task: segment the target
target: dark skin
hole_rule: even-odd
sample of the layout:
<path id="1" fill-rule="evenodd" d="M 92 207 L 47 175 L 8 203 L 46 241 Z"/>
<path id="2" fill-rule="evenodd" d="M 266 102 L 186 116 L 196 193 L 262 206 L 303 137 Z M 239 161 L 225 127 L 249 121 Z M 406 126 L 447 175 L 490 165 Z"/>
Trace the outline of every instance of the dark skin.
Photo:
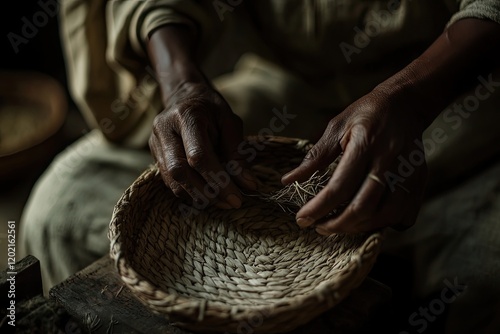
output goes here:
<path id="1" fill-rule="evenodd" d="M 422 138 L 422 133 L 445 107 L 457 97 L 464 86 L 475 84 L 481 70 L 491 71 L 498 63 L 500 36 L 500 25 L 487 20 L 463 19 L 453 24 L 417 59 L 331 119 L 323 135 L 298 167 L 283 177 L 283 184 L 306 180 L 316 171 L 326 167 L 343 153 L 341 161 L 328 184 L 320 193 L 301 208 L 296 217 L 299 227 L 315 226 L 317 232 L 324 235 L 341 232 L 356 233 L 385 227 L 406 228 L 414 224 L 424 195 L 427 172 L 426 163 L 414 167 L 415 171 L 393 190 L 375 180 L 370 174 L 383 181 L 386 170 L 397 172 L 399 155 L 405 157 L 418 148 L 414 141 Z M 207 183 L 211 185 L 217 195 L 211 202 L 222 208 L 239 208 L 242 198 L 241 189 L 256 189 L 257 183 L 247 171 L 243 158 L 238 155 L 237 146 L 243 139 L 242 122 L 231 110 L 220 94 L 214 90 L 197 65 L 193 55 L 197 39 L 181 26 L 163 26 L 152 33 L 147 45 L 150 59 L 158 75 L 165 108 L 156 118 L 150 142 L 151 151 L 158 163 L 163 179 L 176 195 L 197 201 Z M 233 177 L 224 188 L 211 175 L 223 170 L 227 161 L 236 161 L 244 171 Z M 323 218 L 341 203 L 349 203 L 341 215 L 331 219 Z"/>
<path id="2" fill-rule="evenodd" d="M 199 194 L 204 194 L 206 183 L 210 184 L 218 194 L 215 198 L 211 199 L 213 204 L 225 209 L 240 207 L 242 198 L 240 187 L 256 190 L 257 184 L 247 169 L 239 173 L 224 187 L 219 186 L 212 176 L 225 169 L 224 162 L 235 161 L 243 168 L 243 158 L 238 155 L 237 146 L 243 139 L 243 125 L 241 119 L 233 113 L 229 106 L 219 93 L 214 90 L 193 60 L 193 38 L 185 28 L 178 26 L 166 26 L 155 31 L 151 37 L 149 44 L 150 59 L 157 73 L 165 108 L 156 118 L 153 127 L 153 132 L 149 142 L 152 154 L 157 161 L 164 181 L 177 196 L 200 201 Z"/>

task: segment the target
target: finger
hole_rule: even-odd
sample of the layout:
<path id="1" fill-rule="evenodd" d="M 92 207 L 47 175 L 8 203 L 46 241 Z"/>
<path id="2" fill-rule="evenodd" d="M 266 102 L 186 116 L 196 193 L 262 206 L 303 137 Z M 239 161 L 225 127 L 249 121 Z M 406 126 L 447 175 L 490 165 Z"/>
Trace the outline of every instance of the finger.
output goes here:
<path id="1" fill-rule="evenodd" d="M 406 193 L 402 194 L 399 192 L 386 192 L 384 195 L 385 199 L 382 199 L 382 205 L 378 212 L 368 218 L 354 222 L 350 222 L 340 225 L 337 219 L 332 219 L 320 224 L 316 228 L 316 233 L 323 235 L 329 235 L 335 233 L 360 233 L 374 230 L 392 225 L 401 220 L 408 205 L 409 198 Z"/>
<path id="2" fill-rule="evenodd" d="M 213 144 L 208 135 L 208 130 L 197 126 L 193 127 L 187 126 L 182 129 L 182 142 L 184 146 L 185 153 L 189 166 L 196 171 L 215 192 L 215 196 L 220 200 L 225 202 L 234 208 L 240 208 L 242 201 L 241 192 L 231 179 L 229 175 L 224 169 L 218 159 L 213 149 Z"/>
<path id="3" fill-rule="evenodd" d="M 335 210 L 341 204 L 351 200 L 359 189 L 365 177 L 368 167 L 368 159 L 365 148 L 355 140 L 351 140 L 347 146 L 343 156 L 328 183 L 318 194 L 301 208 L 296 216 L 298 224 L 302 227 L 306 227 Z"/>
<path id="4" fill-rule="evenodd" d="M 341 226 L 333 219 L 318 226 L 316 230 L 319 234 L 326 235 L 334 233 L 355 233 L 366 232 L 390 226 L 392 226 L 399 230 L 407 229 L 414 224 L 417 217 L 423 194 L 425 174 L 418 170 L 412 177 L 402 184 L 397 184 L 392 192 L 387 190 L 381 199 L 381 204 L 377 213 L 362 221 L 348 223 Z"/>
<path id="5" fill-rule="evenodd" d="M 165 159 L 163 154 L 161 153 L 162 149 L 159 141 L 157 137 L 153 132 L 150 137 L 148 143 L 149 143 L 150 151 L 160 171 L 160 174 L 164 183 L 176 196 L 181 197 L 181 193 L 182 187 L 177 187 L 179 186 L 173 187 L 171 186 L 172 180 L 169 176 L 166 170 L 165 165 Z"/>
<path id="6" fill-rule="evenodd" d="M 350 203 L 342 212 L 339 216 L 333 218 L 319 224 L 317 226 L 330 232 L 330 233 L 341 232 L 354 231 L 358 225 L 363 225 L 377 213 L 383 203 L 383 197 L 385 193 L 389 191 L 384 175 L 390 166 L 394 165 L 398 152 L 390 150 L 380 154 L 375 154 L 376 157 L 371 170 L 366 176 L 363 184 Z"/>
<path id="7" fill-rule="evenodd" d="M 339 216 L 321 223 L 317 224 L 317 228 L 327 231 L 329 233 L 327 234 L 345 232 L 350 232 L 361 226 L 374 215 L 375 215 L 382 203 L 383 194 L 387 191 L 386 186 L 367 176 L 360 190 L 351 202 L 342 212 Z"/>
<path id="8" fill-rule="evenodd" d="M 246 159 L 241 154 L 238 149 L 239 145 L 244 142 L 243 135 L 243 121 L 236 115 L 232 113 L 230 117 L 225 117 L 221 122 L 220 144 L 222 148 L 223 157 L 226 161 L 225 166 L 226 171 L 233 177 L 239 186 L 252 190 L 257 190 L 258 186 L 258 182 L 255 176 L 250 171 L 248 168 Z"/>
<path id="9" fill-rule="evenodd" d="M 182 185 L 177 182 L 173 180 L 170 180 L 169 182 L 169 186 L 168 186 L 174 195 L 177 197 L 187 201 L 192 201 L 192 197 L 188 194 L 182 186 Z"/>
<path id="10" fill-rule="evenodd" d="M 340 133 L 339 125 L 332 120 L 320 140 L 310 149 L 301 163 L 298 167 L 283 176 L 281 181 L 285 186 L 296 181 L 301 182 L 306 181 L 312 174 L 318 170 L 322 170 L 329 166 L 341 153 L 342 151 L 338 138 L 338 134 Z"/>
<path id="11" fill-rule="evenodd" d="M 197 206 L 197 209 L 202 209 L 214 201 L 204 189 L 205 183 L 198 173 L 190 167 L 185 156 L 182 140 L 177 135 L 173 134 L 164 138 L 163 143 L 163 147 L 160 154 L 156 154 L 162 176 L 177 197 L 187 197 L 193 199 L 193 205 Z"/>

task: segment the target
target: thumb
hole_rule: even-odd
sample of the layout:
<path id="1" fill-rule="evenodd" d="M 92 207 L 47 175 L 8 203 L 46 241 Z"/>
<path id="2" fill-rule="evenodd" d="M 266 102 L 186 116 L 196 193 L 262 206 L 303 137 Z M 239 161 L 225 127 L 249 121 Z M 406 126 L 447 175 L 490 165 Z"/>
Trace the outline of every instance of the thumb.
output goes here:
<path id="1" fill-rule="evenodd" d="M 342 152 L 341 146 L 337 137 L 337 133 L 333 133 L 330 126 L 329 126 L 318 142 L 310 149 L 301 163 L 298 167 L 283 176 L 281 180 L 284 185 L 290 184 L 296 181 L 301 182 L 306 181 L 312 174 L 318 170 L 322 170 L 329 166 Z"/>

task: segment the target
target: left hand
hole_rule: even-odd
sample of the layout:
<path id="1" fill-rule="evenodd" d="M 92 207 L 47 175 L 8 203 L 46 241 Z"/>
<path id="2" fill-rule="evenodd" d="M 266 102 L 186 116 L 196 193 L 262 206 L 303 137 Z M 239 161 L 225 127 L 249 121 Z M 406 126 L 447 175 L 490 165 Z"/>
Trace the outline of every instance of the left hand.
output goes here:
<path id="1" fill-rule="evenodd" d="M 390 93 L 388 89 L 378 87 L 374 90 L 354 103 L 330 121 L 322 137 L 307 154 L 300 166 L 284 176 L 282 180 L 285 185 L 297 181 L 305 181 L 317 170 L 325 168 L 343 152 L 340 162 L 324 189 L 300 209 L 296 216 L 297 222 L 302 228 L 315 224 L 317 233 L 324 235 L 342 232 L 352 233 L 368 231 L 388 226 L 399 228 L 406 228 L 414 224 L 422 201 L 426 182 L 427 170 L 424 153 L 416 142 L 422 140 L 422 133 L 427 125 L 421 116 L 422 108 L 430 108 L 422 99 L 407 93 Z M 343 203 L 349 203 L 338 217 L 324 218 L 331 212 Z M 400 161 L 408 161 L 409 165 Z"/>

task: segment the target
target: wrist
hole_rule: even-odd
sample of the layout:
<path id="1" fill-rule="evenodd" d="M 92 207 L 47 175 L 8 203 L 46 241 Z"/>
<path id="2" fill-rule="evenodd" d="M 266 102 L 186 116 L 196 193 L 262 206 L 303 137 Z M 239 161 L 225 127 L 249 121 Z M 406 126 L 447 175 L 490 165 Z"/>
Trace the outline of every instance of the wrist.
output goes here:
<path id="1" fill-rule="evenodd" d="M 499 43 L 500 39 L 500 25 L 487 20 L 473 19 L 464 19 L 454 23 L 419 57 L 405 68 L 376 87 L 376 91 L 395 97 L 402 97 L 401 101 L 407 105 L 414 104 L 421 111 L 416 111 L 424 122 L 428 126 L 439 113 L 457 97 L 468 89 L 472 88 L 476 77 L 481 73 L 488 72 L 497 65 L 500 53 Z"/>
<path id="2" fill-rule="evenodd" d="M 199 68 L 194 64 L 188 64 L 185 63 L 181 64 L 174 64 L 167 68 L 163 67 L 154 69 L 155 71 L 162 95 L 164 101 L 166 101 L 183 86 L 190 84 L 208 84 L 208 81 Z"/>
<path id="3" fill-rule="evenodd" d="M 147 44 L 149 58 L 156 75 L 164 101 L 167 101 L 179 88 L 187 83 L 202 83 L 206 84 L 207 80 L 198 66 L 193 56 L 194 52 L 195 37 L 190 30 L 181 25 L 166 25 L 153 31 Z"/>
<path id="4" fill-rule="evenodd" d="M 383 95 L 398 102 L 403 106 L 408 106 L 405 110 L 414 112 L 416 119 L 420 121 L 425 128 L 429 125 L 450 102 L 453 93 L 449 82 L 450 78 L 439 71 L 435 71 L 428 60 L 426 58 L 420 57 L 411 63 L 403 69 L 374 88 L 376 94 Z"/>

